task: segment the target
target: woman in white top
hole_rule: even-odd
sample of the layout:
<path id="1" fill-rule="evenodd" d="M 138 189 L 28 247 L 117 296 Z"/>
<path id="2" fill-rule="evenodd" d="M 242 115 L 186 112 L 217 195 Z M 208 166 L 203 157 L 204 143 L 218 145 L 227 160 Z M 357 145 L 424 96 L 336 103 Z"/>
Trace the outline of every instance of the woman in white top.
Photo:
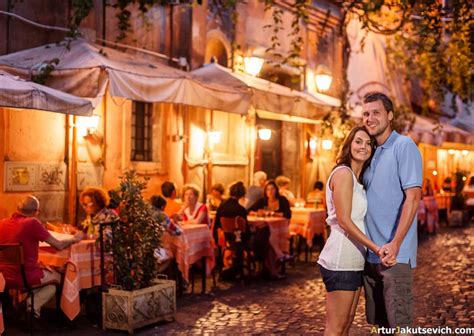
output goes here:
<path id="1" fill-rule="evenodd" d="M 376 252 L 387 265 L 392 265 L 395 261 L 393 257 L 382 253 L 381 249 L 365 235 L 364 220 L 367 208 L 367 201 L 364 188 L 360 181 L 364 171 L 369 164 L 371 156 L 374 151 L 375 139 L 369 135 L 364 126 L 358 126 L 353 128 L 347 137 L 326 186 L 326 195 L 328 216 L 327 222 L 331 227 L 331 233 L 320 255 L 318 262 L 327 292 L 325 336 L 334 335 L 347 335 L 355 314 L 362 284 L 362 275 L 365 261 L 366 247 Z"/>

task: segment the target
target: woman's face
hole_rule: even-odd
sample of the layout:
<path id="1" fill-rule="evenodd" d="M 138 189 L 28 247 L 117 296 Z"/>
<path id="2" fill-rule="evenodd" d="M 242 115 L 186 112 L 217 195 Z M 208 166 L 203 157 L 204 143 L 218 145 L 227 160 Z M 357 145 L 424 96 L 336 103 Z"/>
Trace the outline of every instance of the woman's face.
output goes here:
<path id="1" fill-rule="evenodd" d="M 97 205 L 92 198 L 88 196 L 84 196 L 82 200 L 82 206 L 87 215 L 94 215 L 100 211 L 100 210 Z"/>
<path id="2" fill-rule="evenodd" d="M 196 204 L 197 200 L 197 198 L 192 189 L 189 189 L 185 191 L 183 196 L 184 200 L 185 203 L 192 206 Z"/>
<path id="3" fill-rule="evenodd" d="M 276 198 L 276 193 L 277 189 L 271 184 L 269 184 L 265 189 L 265 191 L 267 198 L 271 198 L 272 199 Z"/>
<path id="4" fill-rule="evenodd" d="M 351 155 L 353 160 L 358 161 L 363 163 L 369 159 L 372 152 L 371 144 L 371 140 L 368 134 L 360 129 L 355 135 L 353 140 L 351 144 Z"/>
<path id="5" fill-rule="evenodd" d="M 222 194 L 217 190 L 213 189 L 211 192 L 211 194 L 213 198 L 221 200 L 222 198 Z"/>

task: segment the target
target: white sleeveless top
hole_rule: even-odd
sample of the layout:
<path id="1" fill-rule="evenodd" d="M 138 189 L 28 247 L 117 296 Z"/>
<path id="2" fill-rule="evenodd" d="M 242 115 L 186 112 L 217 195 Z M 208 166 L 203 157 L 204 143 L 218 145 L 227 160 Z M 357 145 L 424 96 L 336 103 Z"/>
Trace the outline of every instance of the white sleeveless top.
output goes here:
<path id="1" fill-rule="evenodd" d="M 336 271 L 360 271 L 364 269 L 366 250 L 365 246 L 356 241 L 349 238 L 345 231 L 339 225 L 336 215 L 336 211 L 333 200 L 333 193 L 330 188 L 330 184 L 333 174 L 340 169 L 347 169 L 351 171 L 353 178 L 353 190 L 351 219 L 360 230 L 365 234 L 365 228 L 364 221 L 367 209 L 367 200 L 365 191 L 362 184 L 360 184 L 352 170 L 346 166 L 339 166 L 334 169 L 329 178 L 326 185 L 326 195 L 328 216 L 326 221 L 331 228 L 331 232 L 318 259 L 318 264 L 329 270 Z"/>

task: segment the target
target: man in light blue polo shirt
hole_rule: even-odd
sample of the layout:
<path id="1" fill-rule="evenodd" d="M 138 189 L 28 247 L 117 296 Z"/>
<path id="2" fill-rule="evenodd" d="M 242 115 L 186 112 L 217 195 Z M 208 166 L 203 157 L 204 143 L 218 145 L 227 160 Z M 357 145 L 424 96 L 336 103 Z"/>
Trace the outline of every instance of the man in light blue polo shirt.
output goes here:
<path id="1" fill-rule="evenodd" d="M 386 327 L 411 327 L 413 308 L 412 285 L 412 268 L 416 267 L 417 237 L 416 213 L 421 196 L 422 176 L 422 163 L 420 153 L 416 145 L 410 138 L 403 136 L 392 130 L 391 125 L 393 118 L 393 102 L 383 93 L 369 93 L 364 98 L 363 122 L 370 134 L 376 138 L 377 147 L 370 165 L 364 175 L 368 205 L 366 224 L 367 233 L 371 240 L 381 247 L 387 256 L 396 256 L 397 264 L 391 267 L 384 266 L 377 255 L 369 250 L 364 275 L 364 283 L 366 298 L 366 314 L 368 323 Z"/>

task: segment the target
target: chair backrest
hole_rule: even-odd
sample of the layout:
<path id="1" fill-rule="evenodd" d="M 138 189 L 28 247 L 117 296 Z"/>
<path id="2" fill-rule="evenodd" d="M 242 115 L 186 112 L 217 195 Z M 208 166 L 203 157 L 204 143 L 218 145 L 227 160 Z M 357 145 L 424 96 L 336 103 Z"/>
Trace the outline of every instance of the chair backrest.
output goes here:
<path id="1" fill-rule="evenodd" d="M 0 264 L 9 265 L 19 265 L 19 266 L 24 264 L 23 248 L 22 244 L 18 243 L 16 244 L 6 244 L 0 245 Z"/>
<path id="2" fill-rule="evenodd" d="M 244 218 L 240 216 L 236 216 L 238 217 L 221 217 L 220 220 L 222 228 L 225 234 L 226 233 L 233 233 L 237 230 L 241 231 L 242 233 L 247 231 L 246 230 L 246 223 Z"/>
<path id="3" fill-rule="evenodd" d="M 30 288 L 27 279 L 24 264 L 24 260 L 23 245 L 20 243 L 13 244 L 0 244 L 0 264 L 17 266 L 19 267 L 24 284 L 24 288 L 28 289 Z"/>

